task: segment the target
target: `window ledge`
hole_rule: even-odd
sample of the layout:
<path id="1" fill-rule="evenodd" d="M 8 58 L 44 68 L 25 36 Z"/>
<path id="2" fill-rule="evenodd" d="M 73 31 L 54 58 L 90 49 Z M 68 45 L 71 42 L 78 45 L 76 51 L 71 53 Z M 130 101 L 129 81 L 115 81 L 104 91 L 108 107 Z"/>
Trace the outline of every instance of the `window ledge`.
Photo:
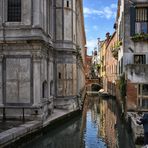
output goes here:
<path id="1" fill-rule="evenodd" d="M 5 26 L 21 26 L 25 24 L 22 22 L 5 22 Z"/>

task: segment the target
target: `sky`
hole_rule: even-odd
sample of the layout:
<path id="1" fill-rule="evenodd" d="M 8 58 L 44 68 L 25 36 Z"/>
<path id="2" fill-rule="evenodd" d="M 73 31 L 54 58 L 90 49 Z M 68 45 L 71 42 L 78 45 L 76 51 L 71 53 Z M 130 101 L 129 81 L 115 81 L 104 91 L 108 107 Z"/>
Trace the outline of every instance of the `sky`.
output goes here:
<path id="1" fill-rule="evenodd" d="M 114 31 L 113 26 L 115 22 L 117 9 L 117 0 L 83 0 L 83 8 L 84 14 L 85 28 L 87 44 L 86 46 L 88 47 L 88 55 L 91 55 L 95 47 L 97 47 L 97 38 L 100 38 L 101 40 L 105 39 L 105 36 L 107 32 L 110 32 L 112 34 Z"/>

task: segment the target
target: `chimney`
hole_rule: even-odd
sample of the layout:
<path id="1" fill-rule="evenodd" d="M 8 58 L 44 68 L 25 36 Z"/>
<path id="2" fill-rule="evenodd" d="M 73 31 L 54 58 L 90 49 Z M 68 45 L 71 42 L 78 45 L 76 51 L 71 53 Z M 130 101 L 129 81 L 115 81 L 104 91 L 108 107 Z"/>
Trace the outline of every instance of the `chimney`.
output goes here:
<path id="1" fill-rule="evenodd" d="M 85 56 L 87 56 L 87 46 L 83 47 L 85 48 Z"/>
<path id="2" fill-rule="evenodd" d="M 106 34 L 106 40 L 109 41 L 110 37 L 110 33 L 108 31 Z"/>

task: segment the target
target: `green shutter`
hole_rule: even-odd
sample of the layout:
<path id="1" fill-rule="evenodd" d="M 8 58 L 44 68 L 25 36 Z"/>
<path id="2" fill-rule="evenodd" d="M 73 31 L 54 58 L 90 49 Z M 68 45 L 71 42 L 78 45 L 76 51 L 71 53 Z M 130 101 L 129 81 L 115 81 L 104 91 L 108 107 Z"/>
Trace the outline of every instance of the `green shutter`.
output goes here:
<path id="1" fill-rule="evenodd" d="M 136 16 L 136 12 L 135 7 L 130 7 L 130 34 L 132 37 L 135 33 L 135 24 Z"/>

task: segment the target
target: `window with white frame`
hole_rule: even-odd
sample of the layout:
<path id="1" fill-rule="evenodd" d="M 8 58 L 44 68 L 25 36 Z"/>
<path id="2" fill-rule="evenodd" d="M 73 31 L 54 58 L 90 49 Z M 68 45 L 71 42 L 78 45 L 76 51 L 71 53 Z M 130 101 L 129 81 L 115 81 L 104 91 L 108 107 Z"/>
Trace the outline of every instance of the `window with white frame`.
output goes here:
<path id="1" fill-rule="evenodd" d="M 142 109 L 148 109 L 148 84 L 139 84 L 138 87 L 138 99 L 139 107 Z"/>
<path id="2" fill-rule="evenodd" d="M 134 36 L 136 34 L 147 34 L 148 32 L 148 7 L 133 7 L 133 5 L 130 9 L 130 32 L 131 36 Z"/>
<path id="3" fill-rule="evenodd" d="M 136 8 L 136 16 L 135 29 L 135 33 L 140 33 L 138 34 L 144 33 L 148 33 L 148 8 Z"/>

